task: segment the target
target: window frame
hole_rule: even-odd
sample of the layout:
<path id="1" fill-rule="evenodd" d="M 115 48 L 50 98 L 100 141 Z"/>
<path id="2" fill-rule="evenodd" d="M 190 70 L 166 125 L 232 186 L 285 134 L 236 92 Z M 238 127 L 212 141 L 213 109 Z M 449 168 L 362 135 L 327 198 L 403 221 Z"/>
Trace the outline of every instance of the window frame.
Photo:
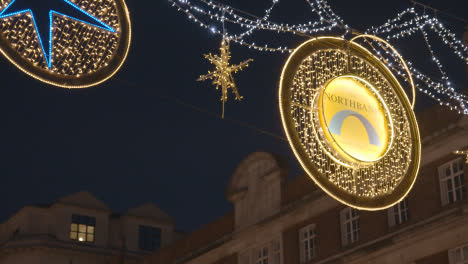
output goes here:
<path id="1" fill-rule="evenodd" d="M 468 264 L 468 244 L 465 244 L 449 250 L 448 249 L 449 264 Z M 459 252 L 461 257 L 460 261 L 457 261 L 456 257 L 457 251 Z"/>
<path id="2" fill-rule="evenodd" d="M 388 212 L 388 223 L 390 227 L 400 225 L 410 220 L 410 215 L 408 201 L 408 197 L 405 197 L 402 201 L 389 208 L 387 212 Z"/>
<path id="3" fill-rule="evenodd" d="M 314 224 L 310 224 L 308 225 L 303 227 L 298 231 L 299 239 L 300 262 L 301 263 L 306 263 L 310 261 L 316 257 L 316 238 L 317 238 L 315 230 L 316 230 L 316 225 Z"/>
<path id="4" fill-rule="evenodd" d="M 283 264 L 282 257 L 283 253 L 282 248 L 282 242 L 280 238 L 270 240 L 268 243 L 261 244 L 244 251 L 239 254 L 239 263 L 242 264 Z M 266 255 L 265 254 L 264 249 L 268 249 Z"/>
<path id="5" fill-rule="evenodd" d="M 341 235 L 342 233 L 342 246 L 346 246 L 354 243 L 360 240 L 360 226 L 359 219 L 360 217 L 359 210 L 351 207 L 347 207 L 340 211 Z M 355 213 L 355 215 L 352 214 Z M 349 218 L 346 217 L 349 216 Z"/>
<path id="6" fill-rule="evenodd" d="M 254 264 L 269 264 L 271 250 L 269 245 L 267 244 L 255 249 L 254 256 Z M 266 254 L 265 252 L 266 249 Z"/>
<path id="7" fill-rule="evenodd" d="M 96 238 L 96 216 L 91 216 L 79 214 L 72 214 L 71 217 L 69 239 L 77 242 L 82 243 L 95 244 Z M 83 240 L 80 240 L 82 234 L 84 236 Z"/>
<path id="8" fill-rule="evenodd" d="M 459 158 L 453 159 L 445 163 L 438 167 L 439 182 L 440 188 L 441 198 L 441 202 L 442 206 L 444 206 L 458 202 L 458 201 L 466 199 L 466 187 L 464 179 L 464 173 L 465 175 L 463 158 Z M 447 169 L 450 169 L 450 175 L 447 175 Z M 458 170 L 455 171 L 454 164 Z M 450 184 L 450 189 L 448 188 Z"/>
<path id="9" fill-rule="evenodd" d="M 140 250 L 147 251 L 155 251 L 161 249 L 162 245 L 162 228 L 158 227 L 151 226 L 145 225 L 140 224 L 139 226 L 138 224 L 138 247 Z M 156 244 L 155 241 L 155 235 L 159 237 L 157 237 L 158 242 Z M 151 238 L 147 241 L 146 240 L 147 238 Z M 151 244 L 151 246 L 146 247 L 148 246 L 147 245 Z"/>

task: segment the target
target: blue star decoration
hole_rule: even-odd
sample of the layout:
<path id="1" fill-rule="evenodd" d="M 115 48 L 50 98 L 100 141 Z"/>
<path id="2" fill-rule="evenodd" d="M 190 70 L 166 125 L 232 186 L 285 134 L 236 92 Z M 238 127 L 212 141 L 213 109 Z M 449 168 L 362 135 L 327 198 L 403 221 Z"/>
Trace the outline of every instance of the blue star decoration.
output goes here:
<path id="1" fill-rule="evenodd" d="M 111 27 L 104 23 L 94 16 L 68 0 L 12 0 L 6 8 L 0 12 L 0 20 L 6 18 L 26 13 L 30 13 L 47 65 L 50 71 L 52 66 L 53 26 L 53 16 L 58 15 L 84 23 L 92 26 L 98 28 L 114 33 L 117 31 Z M 44 49 L 44 35 L 46 39 L 45 43 L 48 43 L 48 50 Z"/>

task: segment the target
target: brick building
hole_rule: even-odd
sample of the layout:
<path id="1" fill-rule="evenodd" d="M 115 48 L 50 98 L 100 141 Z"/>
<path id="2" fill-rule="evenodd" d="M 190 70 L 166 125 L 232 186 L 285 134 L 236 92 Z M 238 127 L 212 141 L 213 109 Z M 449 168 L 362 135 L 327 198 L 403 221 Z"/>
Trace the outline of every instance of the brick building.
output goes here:
<path id="1" fill-rule="evenodd" d="M 287 181 L 288 171 L 283 160 L 275 155 L 263 152 L 252 153 L 243 160 L 234 171 L 226 191 L 226 198 L 234 204 L 234 211 L 195 231 L 184 238 L 144 259 L 143 264 L 289 264 L 312 263 L 404 263 L 425 264 L 468 263 L 468 206 L 464 177 L 468 172 L 468 167 L 463 156 L 454 155 L 453 151 L 468 148 L 468 118 L 436 106 L 418 115 L 423 146 L 421 167 L 418 178 L 412 190 L 405 200 L 389 209 L 374 212 L 354 210 L 335 201 L 314 185 L 308 176 L 303 175 Z"/>
<path id="2" fill-rule="evenodd" d="M 173 220 L 165 213 L 153 204 L 148 203 L 129 210 L 122 214 L 115 214 L 101 201 L 88 192 L 82 191 L 62 198 L 51 204 L 25 206 L 3 223 L 0 223 L 0 264 L 13 264 L 17 263 L 32 264 L 119 264 L 136 263 L 151 252 L 167 245 L 177 239 L 180 235 L 173 230 Z"/>

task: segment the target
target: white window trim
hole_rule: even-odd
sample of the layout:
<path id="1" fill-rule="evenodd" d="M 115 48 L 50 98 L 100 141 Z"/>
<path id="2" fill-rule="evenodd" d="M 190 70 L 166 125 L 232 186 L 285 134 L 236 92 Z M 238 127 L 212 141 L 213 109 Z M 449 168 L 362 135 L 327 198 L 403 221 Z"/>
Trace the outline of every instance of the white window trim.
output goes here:
<path id="1" fill-rule="evenodd" d="M 257 264 L 258 260 L 257 255 L 259 251 L 263 251 L 264 248 L 268 248 L 268 254 L 266 257 L 268 260 L 268 264 L 283 264 L 283 257 L 282 242 L 279 236 L 278 238 L 271 240 L 267 243 L 260 244 L 242 252 L 239 259 L 240 264 Z M 279 261 L 278 263 L 275 255 L 279 252 Z M 275 250 L 275 246 L 276 246 L 278 250 Z M 263 262 L 263 255 L 261 259 Z"/>
<path id="2" fill-rule="evenodd" d="M 359 220 L 360 214 L 359 216 L 359 211 L 350 207 L 348 207 L 340 211 L 341 235 L 342 233 L 342 246 L 346 246 L 355 242 L 359 241 L 360 237 L 360 229 Z M 357 234 L 355 235 L 353 224 L 354 221 L 357 221 Z M 353 210 L 356 210 L 357 214 L 353 218 L 352 213 Z M 347 235 L 349 232 L 351 236 L 351 238 L 348 242 Z M 350 230 L 347 229 L 347 224 L 350 223 Z M 347 214 L 349 214 L 349 219 L 345 219 Z"/>
<path id="3" fill-rule="evenodd" d="M 270 264 L 271 255 L 270 257 L 272 249 L 269 244 L 265 244 L 265 245 L 259 247 L 254 250 L 254 264 L 263 264 L 266 259 L 266 263 Z M 266 251 L 266 256 L 265 253 L 265 249 Z"/>
<path id="4" fill-rule="evenodd" d="M 315 224 L 311 224 L 309 225 L 304 227 L 300 229 L 298 233 L 299 235 L 299 243 L 300 259 L 300 263 L 306 263 L 316 257 L 316 235 L 315 230 L 316 226 Z M 310 241 L 313 241 L 313 246 L 311 249 L 310 246 Z M 306 246 L 310 250 L 306 251 Z M 312 234 L 311 236 L 311 232 L 312 230 Z"/>
<path id="5" fill-rule="evenodd" d="M 461 157 L 456 159 L 452 160 L 438 167 L 439 179 L 440 190 L 441 196 L 441 202 L 442 206 L 448 205 L 450 203 L 449 194 L 446 182 L 450 178 L 452 182 L 452 190 L 453 190 L 452 194 L 453 202 L 454 202 L 458 201 L 456 197 L 455 186 L 455 180 L 454 182 L 455 177 L 464 174 L 463 166 L 462 165 L 462 169 L 455 173 L 453 173 L 453 164 L 458 163 L 458 164 L 462 163 L 463 165 L 463 161 Z M 445 174 L 445 169 L 450 166 L 451 174 L 448 178 Z M 463 193 L 463 188 L 466 188 L 465 183 L 463 183 L 461 192 L 462 191 Z"/>
<path id="6" fill-rule="evenodd" d="M 407 197 L 402 200 L 402 201 L 388 209 L 388 223 L 390 227 L 397 225 L 396 221 L 395 220 L 395 215 L 398 215 L 399 220 L 399 224 L 401 224 L 409 220 L 409 210 L 408 199 Z M 402 219 L 403 211 L 406 211 L 406 219 Z M 403 206 L 406 201 L 406 206 L 403 210 Z M 397 209 L 397 211 L 394 210 Z"/>
<path id="7" fill-rule="evenodd" d="M 468 244 L 467 244 L 448 250 L 449 264 L 467 264 L 468 262 L 468 254 L 464 255 L 464 250 L 465 248 L 468 253 Z M 456 257 L 457 251 L 459 251 L 461 256 L 461 261 L 456 261 Z"/>

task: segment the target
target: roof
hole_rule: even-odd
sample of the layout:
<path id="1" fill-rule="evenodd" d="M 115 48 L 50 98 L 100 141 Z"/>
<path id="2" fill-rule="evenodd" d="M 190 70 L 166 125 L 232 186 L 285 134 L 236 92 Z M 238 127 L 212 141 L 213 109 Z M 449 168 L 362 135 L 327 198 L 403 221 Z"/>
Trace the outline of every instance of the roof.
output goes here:
<path id="1" fill-rule="evenodd" d="M 146 258 L 149 263 L 163 263 L 168 264 L 198 252 L 201 253 L 212 248 L 217 245 L 216 241 L 230 234 L 234 231 L 234 213 L 231 212 L 196 230 L 189 234 L 184 238 L 177 241 Z"/>
<path id="2" fill-rule="evenodd" d="M 162 222 L 171 223 L 173 223 L 173 219 L 163 211 L 154 204 L 152 203 L 146 203 L 142 205 L 135 208 L 130 209 L 123 215 L 132 216 L 146 218 Z"/>
<path id="3" fill-rule="evenodd" d="M 81 192 L 74 193 L 59 199 L 56 204 L 62 204 L 76 206 L 86 208 L 106 211 L 110 211 L 110 209 L 105 203 L 98 199 L 88 191 L 79 191 Z"/>

